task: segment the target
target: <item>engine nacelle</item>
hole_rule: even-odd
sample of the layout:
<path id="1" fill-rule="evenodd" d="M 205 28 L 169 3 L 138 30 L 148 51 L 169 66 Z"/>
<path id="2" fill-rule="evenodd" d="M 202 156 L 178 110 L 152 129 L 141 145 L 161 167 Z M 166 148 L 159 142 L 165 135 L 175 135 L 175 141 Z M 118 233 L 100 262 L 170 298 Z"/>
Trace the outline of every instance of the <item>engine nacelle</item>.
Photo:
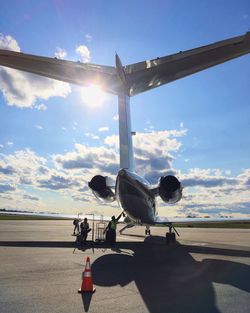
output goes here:
<path id="1" fill-rule="evenodd" d="M 95 176 L 94 176 L 88 184 L 88 185 L 91 189 L 93 193 L 99 200 L 107 202 L 113 202 L 115 199 L 115 195 L 111 188 L 112 187 L 107 186 L 107 177 L 101 176 L 102 175 L 97 175 Z"/>
<path id="2" fill-rule="evenodd" d="M 170 175 L 163 177 L 160 178 L 159 187 L 159 194 L 161 198 L 164 202 L 171 203 L 175 203 L 179 201 L 181 199 L 182 195 L 182 188 L 181 184 L 178 179 L 174 176 Z"/>

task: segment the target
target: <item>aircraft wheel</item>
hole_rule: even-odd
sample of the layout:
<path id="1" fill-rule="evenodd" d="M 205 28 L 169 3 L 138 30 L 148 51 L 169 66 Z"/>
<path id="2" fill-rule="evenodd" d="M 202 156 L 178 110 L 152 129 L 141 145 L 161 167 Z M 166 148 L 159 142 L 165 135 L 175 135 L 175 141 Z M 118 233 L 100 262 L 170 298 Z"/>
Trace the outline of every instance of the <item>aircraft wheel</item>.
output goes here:
<path id="1" fill-rule="evenodd" d="M 171 234 L 171 241 L 172 243 L 176 243 L 176 237 L 175 233 L 171 233 L 170 236 Z"/>
<path id="2" fill-rule="evenodd" d="M 151 230 L 149 228 L 148 233 L 149 237 L 151 234 Z"/>
<path id="3" fill-rule="evenodd" d="M 171 241 L 171 237 L 170 233 L 167 232 L 166 235 L 166 245 L 169 245 Z"/>

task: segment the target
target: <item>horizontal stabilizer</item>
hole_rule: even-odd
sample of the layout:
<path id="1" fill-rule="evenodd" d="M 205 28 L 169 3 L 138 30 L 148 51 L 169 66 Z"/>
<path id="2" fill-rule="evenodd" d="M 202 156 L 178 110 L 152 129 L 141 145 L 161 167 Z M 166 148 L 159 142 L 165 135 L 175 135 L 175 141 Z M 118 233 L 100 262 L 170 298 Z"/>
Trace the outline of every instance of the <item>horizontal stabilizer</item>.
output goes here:
<path id="1" fill-rule="evenodd" d="M 0 65 L 36 74 L 50 78 L 66 82 L 83 86 L 98 85 L 103 91 L 114 94 L 118 94 L 122 89 L 122 83 L 121 83 L 115 67 L 99 65 L 88 63 L 75 62 L 46 57 L 37 56 L 23 53 L 6 50 L 0 50 Z"/>
<path id="2" fill-rule="evenodd" d="M 103 91 L 117 95 L 124 94 L 131 96 L 135 95 L 192 74 L 243 55 L 250 52 L 250 31 L 244 35 L 232 38 L 197 48 L 174 54 L 125 66 L 123 66 L 117 54 L 116 57 L 116 67 L 62 60 L 54 58 L 43 57 L 6 50 L 0 50 L 0 65 L 36 74 L 58 80 L 70 83 L 86 86 L 94 84 L 99 86 Z"/>
<path id="3" fill-rule="evenodd" d="M 250 52 L 250 31 L 244 35 L 217 42 L 212 44 L 185 51 L 181 51 L 175 54 L 133 64 L 125 67 L 126 80 L 129 87 L 129 95 L 132 96 L 137 94 L 157 87 L 208 68 L 246 54 Z"/>

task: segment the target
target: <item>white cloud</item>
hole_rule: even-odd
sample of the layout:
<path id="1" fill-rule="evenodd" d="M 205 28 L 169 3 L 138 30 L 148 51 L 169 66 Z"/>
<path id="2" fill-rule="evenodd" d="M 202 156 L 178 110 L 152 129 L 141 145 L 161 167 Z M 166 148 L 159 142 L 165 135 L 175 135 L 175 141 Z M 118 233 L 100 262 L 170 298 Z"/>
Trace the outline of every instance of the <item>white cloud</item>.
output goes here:
<path id="1" fill-rule="evenodd" d="M 40 130 L 42 130 L 44 128 L 40 125 L 36 125 L 35 127 Z"/>
<path id="2" fill-rule="evenodd" d="M 20 48 L 16 40 L 12 37 L 8 35 L 4 36 L 1 32 L 0 35 L 0 49 L 9 50 L 13 51 L 20 52 Z"/>
<path id="3" fill-rule="evenodd" d="M 25 200 L 38 201 L 39 201 L 39 198 L 28 194 L 24 194 L 23 197 Z"/>
<path id="4" fill-rule="evenodd" d="M 84 134 L 86 135 L 85 136 L 92 139 L 97 140 L 99 139 L 99 136 L 96 135 L 88 132 Z"/>
<path id="5" fill-rule="evenodd" d="M 9 146 L 12 146 L 14 143 L 10 141 L 9 140 L 6 144 Z"/>
<path id="6" fill-rule="evenodd" d="M 15 153 L 14 154 L 10 154 L 5 156 L 4 159 L 8 164 L 20 169 L 24 169 L 26 173 L 28 169 L 34 168 L 32 167 L 38 168 L 41 164 L 45 164 L 46 163 L 46 159 L 38 156 L 33 151 L 29 149 L 24 149 L 26 150 L 21 150 L 15 151 Z"/>
<path id="7" fill-rule="evenodd" d="M 66 50 L 59 47 L 58 48 L 57 46 L 56 51 L 54 54 L 56 58 L 61 59 L 65 59 L 67 55 L 67 51 Z"/>
<path id="8" fill-rule="evenodd" d="M 93 38 L 92 35 L 88 34 L 85 34 L 85 37 L 86 41 L 90 42 L 90 40 L 91 42 Z"/>
<path id="9" fill-rule="evenodd" d="M 112 136 L 107 136 L 104 141 L 105 144 L 111 147 L 115 147 L 115 149 L 119 149 L 119 136 L 117 135 L 110 135 Z"/>
<path id="10" fill-rule="evenodd" d="M 0 144 L 0 148 L 3 148 L 5 146 L 2 144 Z"/>
<path id="11" fill-rule="evenodd" d="M 96 207 L 95 200 L 88 188 L 87 183 L 93 176 L 99 174 L 114 178 L 119 168 L 118 135 L 105 138 L 105 145 L 97 147 L 75 144 L 74 149 L 70 152 L 54 155 L 47 160 L 37 155 L 29 149 L 18 151 L 8 155 L 0 154 L 0 191 L 1 203 L 25 205 L 31 206 L 31 204 L 41 207 L 42 194 L 50 192 L 57 197 L 63 198 L 63 202 L 67 203 L 90 202 Z M 139 133 L 133 137 L 135 144 L 135 154 L 138 172 L 146 177 L 150 182 L 154 183 L 162 176 L 172 173 L 176 175 L 184 185 L 183 198 L 177 205 L 168 207 L 166 212 L 166 204 L 159 200 L 159 213 L 164 216 L 187 215 L 203 216 L 207 215 L 214 216 L 226 215 L 243 217 L 249 214 L 250 200 L 250 169 L 245 169 L 238 175 L 232 175 L 229 170 L 193 168 L 184 173 L 174 169 L 173 164 L 174 156 L 178 154 L 181 146 L 181 136 L 185 136 L 186 130 L 179 130 L 161 131 L 148 134 Z M 28 194 L 21 189 L 26 187 L 34 191 Z M 37 195 L 39 191 L 39 200 Z"/>
<path id="12" fill-rule="evenodd" d="M 50 189 L 53 190 L 70 189 L 70 188 L 75 186 L 80 187 L 80 183 L 75 179 L 73 179 L 67 175 L 66 175 L 62 173 L 54 174 L 52 173 L 49 177 L 41 178 L 40 177 L 37 181 L 39 189 L 40 188 Z"/>
<path id="13" fill-rule="evenodd" d="M 119 158 L 118 154 L 114 150 L 110 148 L 102 147 L 90 147 L 83 145 L 79 144 L 75 144 L 75 149 L 73 152 L 69 152 L 64 155 L 55 155 L 53 158 L 56 163 L 60 165 L 63 169 L 68 170 L 76 170 L 83 169 L 85 172 L 85 177 L 89 172 L 88 180 L 94 175 L 100 173 L 106 173 L 110 175 L 116 174 L 118 170 L 119 166 L 118 167 Z"/>
<path id="14" fill-rule="evenodd" d="M 144 131 L 148 133 L 149 132 L 150 132 L 154 131 L 154 127 L 155 128 L 153 124 L 152 124 L 150 120 L 147 120 L 146 123 L 147 126 L 144 128 Z"/>
<path id="15" fill-rule="evenodd" d="M 15 106 L 25 108 L 29 108 L 36 107 L 35 103 L 37 99 L 47 100 L 51 97 L 59 96 L 65 98 L 71 91 L 70 86 L 64 82 L 60 82 L 28 73 L 23 72 L 12 69 L 2 67 L 0 70 L 0 88 L 3 94 L 5 99 L 10 106 Z"/>
<path id="16" fill-rule="evenodd" d="M 154 131 L 150 133 L 138 133 L 133 137 L 135 160 L 136 166 L 138 173 L 145 176 L 151 182 L 155 184 L 159 177 L 172 171 L 172 164 L 173 158 L 172 154 L 178 151 L 181 147 L 181 143 L 174 137 L 180 137 L 185 135 L 187 131 L 183 129 L 181 130 L 159 131 Z M 107 146 L 114 147 L 118 154 L 119 144 L 119 138 L 116 134 L 111 136 L 107 136 L 104 141 Z"/>
<path id="17" fill-rule="evenodd" d="M 105 126 L 106 127 L 101 127 L 97 130 L 100 132 L 105 132 L 109 131 L 109 127 Z"/>
<path id="18" fill-rule="evenodd" d="M 35 109 L 43 111 L 47 110 L 47 106 L 45 104 L 41 103 L 42 104 L 35 104 L 34 107 Z"/>
<path id="19" fill-rule="evenodd" d="M 3 193 L 15 191 L 16 189 L 13 185 L 7 184 L 0 184 L 0 193 Z"/>
<path id="20" fill-rule="evenodd" d="M 113 120 L 118 121 L 119 120 L 119 116 L 118 115 L 114 115 L 116 116 L 113 116 Z"/>
<path id="21" fill-rule="evenodd" d="M 59 96 L 65 98 L 71 91 L 69 84 L 36 75 L 29 73 L 20 71 L 5 67 L 0 67 L 0 88 L 6 101 L 8 105 L 13 105 L 18 107 L 27 108 L 31 108 L 44 109 L 44 106 L 38 105 L 36 103 L 37 99 L 47 100 L 51 97 Z M 10 36 L 6 36 L 0 35 L 0 48 L 5 49 L 20 51 L 18 44 L 15 39 Z"/>
<path id="22" fill-rule="evenodd" d="M 87 46 L 83 45 L 78 45 L 80 46 L 77 46 L 75 50 L 77 54 L 78 53 L 81 57 L 82 59 L 82 63 L 83 62 L 85 63 L 90 62 L 90 52 Z"/>

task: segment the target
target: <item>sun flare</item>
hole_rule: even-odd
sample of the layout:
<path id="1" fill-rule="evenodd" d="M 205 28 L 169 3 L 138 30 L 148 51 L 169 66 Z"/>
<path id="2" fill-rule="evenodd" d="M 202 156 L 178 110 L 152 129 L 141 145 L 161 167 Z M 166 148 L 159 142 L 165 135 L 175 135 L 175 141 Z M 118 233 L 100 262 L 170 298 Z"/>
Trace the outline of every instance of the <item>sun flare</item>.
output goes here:
<path id="1" fill-rule="evenodd" d="M 95 108 L 101 106 L 104 101 L 105 101 L 106 95 L 100 88 L 100 87 L 96 85 L 92 85 L 90 86 L 81 88 L 81 98 L 85 104 L 91 107 Z"/>

